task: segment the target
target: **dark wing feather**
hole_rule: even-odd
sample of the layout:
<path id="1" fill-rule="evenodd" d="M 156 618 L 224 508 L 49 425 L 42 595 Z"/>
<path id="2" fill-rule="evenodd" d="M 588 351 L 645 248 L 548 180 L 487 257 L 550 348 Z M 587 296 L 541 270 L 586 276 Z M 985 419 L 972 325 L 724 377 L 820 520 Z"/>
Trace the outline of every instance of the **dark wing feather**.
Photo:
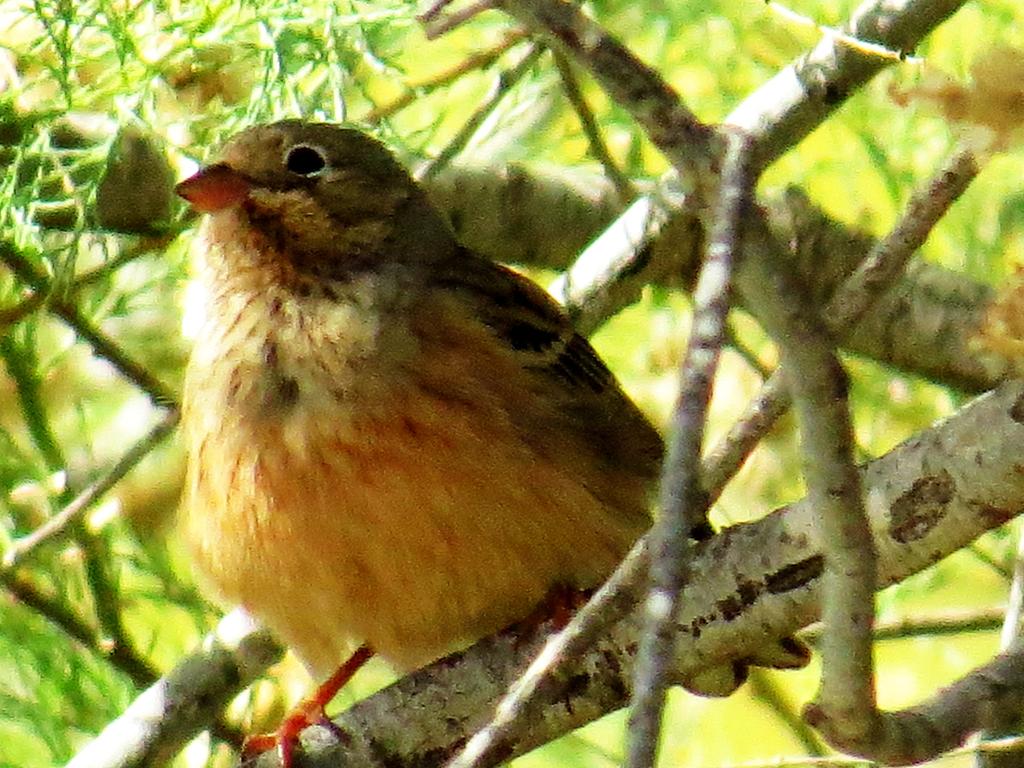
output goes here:
<path id="1" fill-rule="evenodd" d="M 647 496 L 658 474 L 664 445 L 658 432 L 626 394 L 589 342 L 574 330 L 563 310 L 547 293 L 518 273 L 464 251 L 457 260 L 436 267 L 431 280 L 434 285 L 457 292 L 473 307 L 479 320 L 508 347 L 519 364 L 532 374 L 533 388 L 549 407 L 512 414 L 520 420 L 524 436 L 544 435 L 549 450 L 571 452 L 590 460 L 573 464 L 596 469 L 593 476 L 580 478 L 600 500 L 624 514 L 647 520 Z"/>

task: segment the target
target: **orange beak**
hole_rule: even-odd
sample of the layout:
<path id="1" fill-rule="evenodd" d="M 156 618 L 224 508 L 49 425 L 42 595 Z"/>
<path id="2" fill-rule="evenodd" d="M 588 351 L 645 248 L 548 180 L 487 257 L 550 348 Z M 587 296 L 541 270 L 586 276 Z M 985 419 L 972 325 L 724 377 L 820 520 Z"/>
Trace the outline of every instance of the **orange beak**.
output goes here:
<path id="1" fill-rule="evenodd" d="M 178 184 L 175 189 L 178 194 L 190 203 L 195 210 L 204 213 L 212 213 L 242 202 L 248 194 L 252 186 L 249 180 L 225 164 L 218 163 L 202 169 L 194 175 Z"/>

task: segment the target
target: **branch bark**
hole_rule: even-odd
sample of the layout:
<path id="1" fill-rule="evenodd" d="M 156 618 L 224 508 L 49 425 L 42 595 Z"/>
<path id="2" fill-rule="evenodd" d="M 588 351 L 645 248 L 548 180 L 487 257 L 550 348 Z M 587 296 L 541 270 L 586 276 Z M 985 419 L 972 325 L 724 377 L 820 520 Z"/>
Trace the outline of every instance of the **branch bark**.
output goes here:
<path id="1" fill-rule="evenodd" d="M 1024 449 L 1024 382 L 1009 382 L 861 469 L 865 496 L 878 555 L 878 588 L 902 581 L 1024 510 L 1024 484 L 1018 459 Z M 818 618 L 822 551 L 816 518 L 819 511 L 806 499 L 775 511 L 757 522 L 730 528 L 697 549 L 680 616 L 676 672 L 682 677 L 693 677 L 699 670 L 754 653 L 771 637 L 784 637 Z M 336 719 L 338 734 L 322 728 L 309 728 L 301 738 L 309 768 L 347 764 L 364 766 L 439 765 L 488 719 L 492 707 L 543 642 L 543 637 L 515 638 L 500 634 L 413 674 L 351 708 Z M 626 704 L 640 616 L 638 612 L 619 624 L 580 660 L 568 662 L 558 679 L 547 684 L 555 700 L 533 713 L 531 726 L 519 740 L 503 744 L 491 765 L 517 756 Z M 214 683 L 205 677 L 203 657 L 188 659 L 158 685 L 161 694 L 143 694 L 151 702 L 168 691 L 167 680 L 189 666 L 193 684 L 174 688 L 175 696 L 147 714 L 147 722 L 163 724 L 146 735 L 115 720 L 88 749 L 90 762 L 76 758 L 72 768 L 106 768 L 154 765 L 153 755 L 170 755 L 202 727 L 202 718 L 191 718 L 183 728 L 180 713 L 194 713 L 194 699 L 215 690 L 226 700 L 243 685 L 241 679 L 224 680 L 224 658 L 211 665 Z M 267 753 L 251 764 L 257 768 L 277 766 L 276 756 Z M 142 744 L 142 736 L 172 740 Z M 125 739 L 137 740 L 132 750 L 125 749 Z"/>

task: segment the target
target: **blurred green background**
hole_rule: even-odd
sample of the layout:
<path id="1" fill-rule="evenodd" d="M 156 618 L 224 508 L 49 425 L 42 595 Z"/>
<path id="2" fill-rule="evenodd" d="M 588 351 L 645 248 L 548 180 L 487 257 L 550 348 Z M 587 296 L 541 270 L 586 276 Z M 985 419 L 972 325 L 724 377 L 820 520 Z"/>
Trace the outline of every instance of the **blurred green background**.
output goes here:
<path id="1" fill-rule="evenodd" d="M 413 3 L 274 0 L 267 2 L 121 2 L 114 0 L 0 0 L 0 239 L 39 272 L 47 290 L 33 291 L 6 266 L 0 272 L 0 549 L 33 530 L 145 435 L 159 417 L 159 388 L 177 393 L 189 344 L 183 327 L 192 221 L 166 190 L 240 127 L 284 116 L 366 122 L 408 158 L 442 153 L 492 93 L 499 75 L 523 58 L 525 43 L 508 37 L 515 25 L 499 12 L 486 13 L 435 41 L 425 40 Z M 173 526 L 182 466 L 181 448 L 173 436 L 156 447 L 87 517 L 71 538 L 42 548 L 15 569 L 0 569 L 0 766 L 40 768 L 62 764 L 126 706 L 146 684 L 194 647 L 220 614 L 196 589 Z M 958 131 L 924 105 L 897 106 L 889 95 L 937 70 L 964 81 L 975 56 L 997 44 L 1024 45 L 1024 11 L 1016 0 L 970 3 L 914 52 L 921 58 L 890 67 L 766 174 L 759 190 L 768 197 L 795 183 L 835 219 L 878 235 L 886 233 L 910 193 L 951 153 Z M 819 31 L 796 23 L 760 1 L 681 3 L 597 0 L 586 9 L 668 79 L 703 120 L 715 122 L 819 38 Z M 998 610 L 1006 598 L 1016 539 L 1007 527 L 880 596 L 880 621 L 936 617 L 975 631 L 917 632 L 878 644 L 880 698 L 884 707 L 910 704 L 988 658 L 998 647 Z M 708 701 L 675 691 L 670 702 L 662 765 L 784 764 L 816 750 L 790 723 L 816 686 L 814 665 L 801 673 L 762 673 L 728 701 Z M 461 162 L 600 172 L 548 53 L 495 103 L 458 157 Z M 979 281 L 1000 284 L 1020 261 L 1024 240 L 1020 151 L 997 156 L 929 239 L 922 256 Z M 635 399 L 662 424 L 671 406 L 689 322 L 687 296 L 654 288 L 596 333 L 595 342 Z M 851 357 L 858 446 L 865 457 L 877 456 L 965 401 L 965 394 Z M 766 440 L 723 496 L 714 513 L 718 524 L 750 519 L 801 495 L 791 420 L 787 419 Z M 616 164 L 630 180 L 654 179 L 668 167 L 625 114 L 579 72 L 583 91 Z M 624 715 L 620 712 L 520 760 L 517 766 L 612 766 L 621 759 Z M 311 684 L 299 666 L 288 659 L 232 707 L 225 720 L 245 730 L 269 727 Z M 720 435 L 756 390 L 761 378 L 742 356 L 728 352 L 713 402 L 711 438 Z M 100 333 L 162 385 L 124 376 L 81 337 L 85 328 Z M 229 765 L 231 752 L 219 742 L 202 737 L 178 757 L 178 766 Z M 740 314 L 733 320 L 737 342 L 766 365 L 774 364 L 774 350 L 752 321 Z M 840 25 L 856 4 L 839 0 L 788 5 L 822 25 Z M 340 695 L 336 707 L 361 697 L 392 679 L 384 666 L 372 666 Z M 77 332 L 54 310 L 72 310 Z M 938 762 L 966 765 L 962 754 Z"/>

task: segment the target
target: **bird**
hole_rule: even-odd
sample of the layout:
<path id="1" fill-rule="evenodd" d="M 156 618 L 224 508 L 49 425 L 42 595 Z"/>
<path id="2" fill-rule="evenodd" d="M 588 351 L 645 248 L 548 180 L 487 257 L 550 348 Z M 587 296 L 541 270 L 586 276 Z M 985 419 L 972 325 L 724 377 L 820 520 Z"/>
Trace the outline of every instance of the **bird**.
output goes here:
<path id="1" fill-rule="evenodd" d="M 248 128 L 229 140 L 215 159 L 177 186 L 177 192 L 205 217 L 195 244 L 195 274 L 204 314 L 185 375 L 182 422 L 188 453 L 183 529 L 200 577 L 225 604 L 240 605 L 291 648 L 322 686 L 273 737 L 289 765 L 297 731 L 323 715 L 323 706 L 363 661 L 376 654 L 400 672 L 411 670 L 524 619 L 557 588 L 585 591 L 599 586 L 648 527 L 663 453 L 662 437 L 553 298 L 529 278 L 463 247 L 423 189 L 382 143 L 354 126 L 287 120 Z"/>

